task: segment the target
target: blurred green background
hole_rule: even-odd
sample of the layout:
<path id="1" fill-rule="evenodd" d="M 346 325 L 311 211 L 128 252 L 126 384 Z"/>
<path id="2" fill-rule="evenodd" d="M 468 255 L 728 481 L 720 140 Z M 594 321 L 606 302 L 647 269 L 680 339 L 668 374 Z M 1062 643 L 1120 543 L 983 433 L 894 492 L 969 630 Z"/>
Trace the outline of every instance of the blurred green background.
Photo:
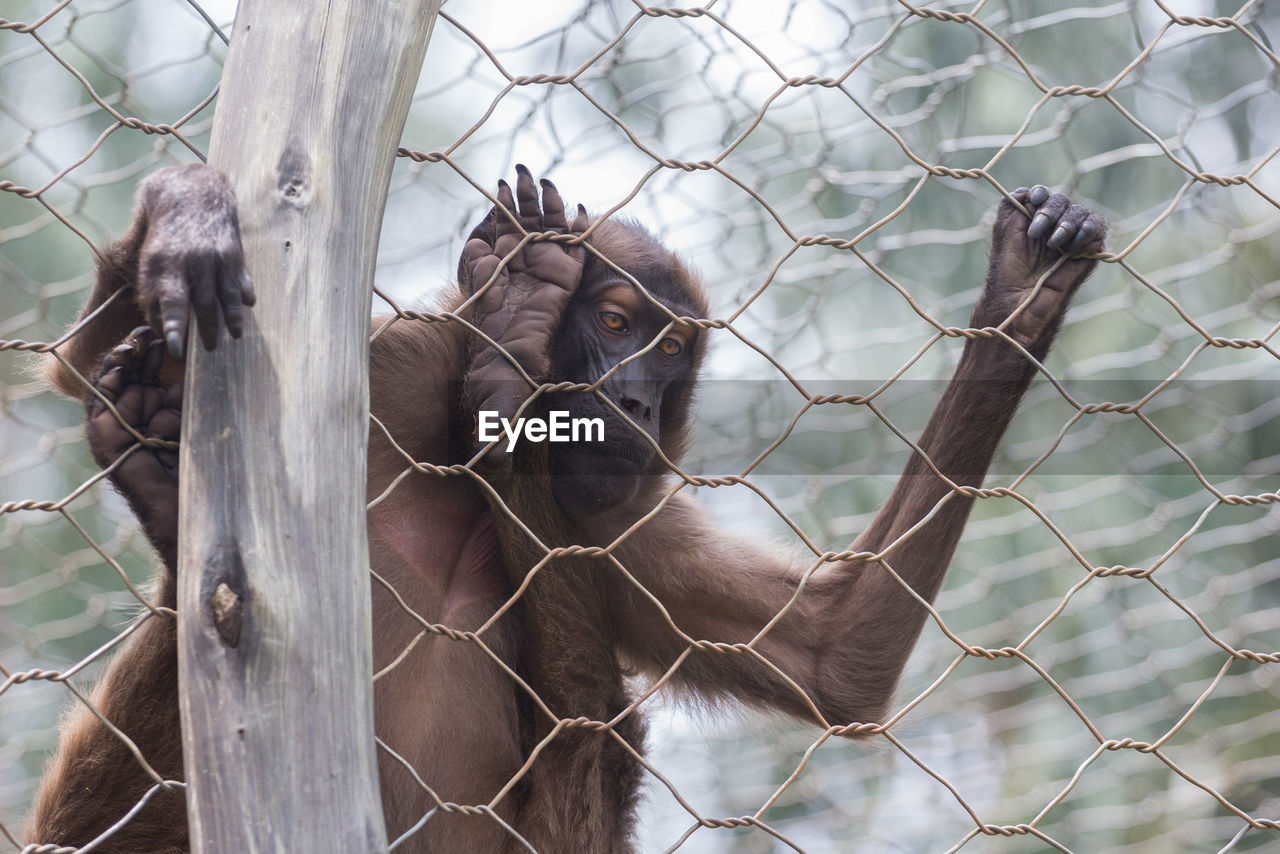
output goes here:
<path id="1" fill-rule="evenodd" d="M 1008 486 L 1062 439 L 1017 487 L 1039 512 L 1009 498 L 979 502 L 937 606 L 949 628 L 977 647 L 1016 646 L 1040 627 L 1026 651 L 1107 738 L 1157 741 L 1186 778 L 1155 756 L 1126 748 L 1093 757 L 1099 741 L 1043 676 L 1018 659 L 966 659 L 893 729 L 905 749 L 954 787 L 959 799 L 888 740 L 825 741 L 779 793 L 820 733 L 785 720 L 655 698 L 648 756 L 684 800 L 653 777 L 641 819 L 642 850 L 701 852 L 1034 852 L 1049 845 L 1030 835 L 977 835 L 967 805 L 988 825 L 1029 824 L 1077 852 L 1265 851 L 1280 838 L 1241 819 L 1280 820 L 1280 664 L 1236 660 L 1214 686 L 1231 649 L 1280 650 L 1280 516 L 1271 504 L 1221 505 L 1182 456 L 1221 494 L 1260 495 L 1280 487 L 1280 405 L 1271 337 L 1280 319 L 1280 10 L 1274 2 L 933 3 L 929 9 L 975 13 L 984 26 L 922 18 L 900 3 L 724 2 L 703 16 L 645 17 L 626 1 L 520 5 L 452 0 L 437 24 L 402 145 L 421 153 L 448 151 L 455 165 L 398 160 L 380 248 L 378 288 L 407 306 L 447 288 L 466 232 L 488 205 L 480 193 L 522 161 L 596 212 L 616 206 L 651 228 L 702 272 L 716 319 L 732 316 L 743 338 L 714 332 L 690 473 L 738 474 L 783 432 L 804 401 L 764 353 L 815 392 L 868 393 L 904 367 L 935 332 L 902 295 L 848 249 L 794 246 L 793 235 L 852 238 L 906 204 L 857 246 L 941 325 L 964 326 L 982 280 L 997 189 L 984 178 L 928 177 L 920 164 L 984 170 L 1005 189 L 1045 182 L 1106 216 L 1121 263 L 1103 264 L 1081 294 L 1046 368 L 1016 420 L 987 486 Z M 8 0 L 3 15 L 39 29 L 0 29 L 0 340 L 53 341 L 74 315 L 91 282 L 92 250 L 126 228 L 136 181 L 162 165 L 193 160 L 206 147 L 224 44 L 183 0 L 112 0 L 63 4 Z M 59 513 L 7 503 L 60 500 L 93 477 L 74 404 L 41 389 L 27 354 L 0 350 L 0 668 L 0 824 L 13 842 L 70 694 L 58 684 L 14 674 L 68 669 L 117 636 L 137 607 L 113 565 L 139 583 L 148 576 L 148 549 L 119 497 L 97 483 Z M 887 495 L 909 449 L 865 406 L 814 408 L 752 477 L 822 548 L 844 549 Z M 887 419 L 916 436 L 960 351 L 958 339 L 939 340 L 876 400 Z M 781 518 L 747 489 L 724 488 L 700 496 L 726 526 L 800 548 Z M 899 691 L 901 708 L 943 675 L 960 650 L 931 622 Z M 1077 414 L 1070 401 L 1132 403 L 1154 393 L 1142 410 L 1169 443 L 1131 413 Z M 568 74 L 612 43 L 571 85 L 527 84 L 502 94 L 510 75 Z M 779 794 L 760 818 L 775 830 L 691 828 L 696 819 L 753 815 Z M 1092 566 L 1160 567 L 1151 580 L 1087 576 L 1073 548 Z M 120 117 L 178 127 L 188 142 L 119 125 Z M 655 159 L 719 162 L 722 171 L 659 168 Z M 1044 94 L 1043 87 L 1108 87 L 1107 97 Z M 229 33 L 232 2 L 206 4 L 208 15 Z M 1236 15 L 1236 27 L 1170 17 Z M 785 79 L 839 78 L 842 85 L 785 85 Z M 90 684 L 98 658 L 74 682 Z M 1195 173 L 1250 181 L 1196 180 Z"/>

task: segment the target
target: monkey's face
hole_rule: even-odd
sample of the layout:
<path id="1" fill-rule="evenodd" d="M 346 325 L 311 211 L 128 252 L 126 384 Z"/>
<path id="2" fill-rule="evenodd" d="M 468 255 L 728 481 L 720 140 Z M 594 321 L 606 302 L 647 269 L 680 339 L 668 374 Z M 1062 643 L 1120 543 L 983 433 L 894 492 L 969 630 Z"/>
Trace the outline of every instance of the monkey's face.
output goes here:
<path id="1" fill-rule="evenodd" d="M 670 326 L 672 318 L 626 279 L 609 270 L 586 276 L 563 318 L 553 351 L 552 370 L 555 380 L 591 383 L 608 374 L 600 390 L 611 406 L 594 393 L 564 392 L 551 396 L 550 408 L 567 411 L 577 424 L 603 427 L 600 433 L 584 432 L 588 439 L 549 445 L 549 463 L 553 497 L 569 517 L 588 518 L 620 505 L 636 495 L 645 478 L 661 475 L 666 469 L 658 450 L 674 461 L 682 449 L 690 395 L 698 358 L 698 329 L 687 325 Z M 679 317 L 691 314 L 689 307 L 655 293 L 655 297 Z"/>

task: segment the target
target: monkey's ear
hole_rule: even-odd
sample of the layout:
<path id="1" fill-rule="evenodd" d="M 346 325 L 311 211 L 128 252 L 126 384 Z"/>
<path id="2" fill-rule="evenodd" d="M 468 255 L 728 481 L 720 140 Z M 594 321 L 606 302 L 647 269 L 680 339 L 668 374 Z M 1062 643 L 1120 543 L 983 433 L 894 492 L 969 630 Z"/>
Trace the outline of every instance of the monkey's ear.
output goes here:
<path id="1" fill-rule="evenodd" d="M 471 232 L 464 242 L 464 246 L 472 240 L 478 238 L 484 240 L 492 247 L 495 241 L 495 224 L 498 213 L 496 206 L 491 208 Z M 470 270 L 463 255 L 459 261 L 457 272 L 457 281 L 464 294 L 471 294 Z"/>

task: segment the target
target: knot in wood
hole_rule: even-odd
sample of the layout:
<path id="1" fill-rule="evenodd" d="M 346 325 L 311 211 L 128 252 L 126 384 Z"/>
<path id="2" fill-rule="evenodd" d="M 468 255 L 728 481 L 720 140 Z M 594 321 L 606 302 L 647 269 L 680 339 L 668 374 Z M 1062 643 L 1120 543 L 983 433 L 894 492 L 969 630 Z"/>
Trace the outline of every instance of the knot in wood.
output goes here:
<path id="1" fill-rule="evenodd" d="M 221 582 L 217 586 L 211 599 L 214 626 L 224 643 L 233 648 L 237 646 L 240 638 L 243 622 L 243 602 L 240 596 L 233 591 L 227 583 Z"/>

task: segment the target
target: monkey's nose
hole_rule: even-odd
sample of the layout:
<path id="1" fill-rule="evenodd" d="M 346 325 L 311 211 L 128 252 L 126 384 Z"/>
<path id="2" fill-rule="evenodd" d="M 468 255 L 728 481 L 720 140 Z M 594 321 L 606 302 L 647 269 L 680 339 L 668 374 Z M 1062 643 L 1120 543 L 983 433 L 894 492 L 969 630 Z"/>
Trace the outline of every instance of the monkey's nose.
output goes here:
<path id="1" fill-rule="evenodd" d="M 631 416 L 647 420 L 651 419 L 651 408 L 638 399 L 627 396 L 623 396 L 620 403 L 623 409 L 627 411 Z"/>

